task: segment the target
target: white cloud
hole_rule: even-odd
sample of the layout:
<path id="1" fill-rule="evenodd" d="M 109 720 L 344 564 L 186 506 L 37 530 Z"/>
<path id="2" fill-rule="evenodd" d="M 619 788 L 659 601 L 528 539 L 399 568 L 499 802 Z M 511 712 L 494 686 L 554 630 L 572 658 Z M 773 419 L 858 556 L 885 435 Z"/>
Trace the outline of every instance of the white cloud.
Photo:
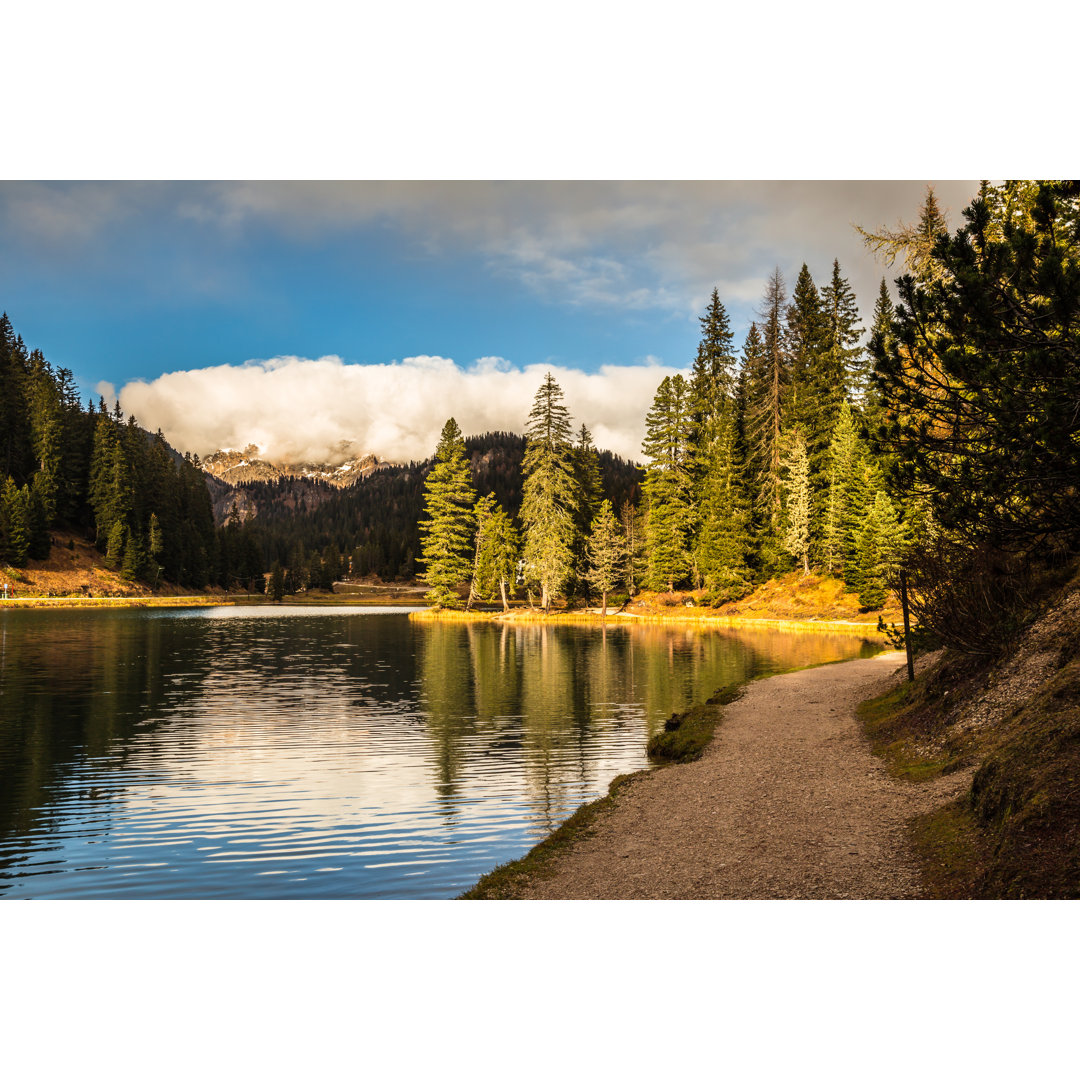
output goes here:
<path id="1" fill-rule="evenodd" d="M 160 428 L 172 446 L 204 456 L 220 447 L 240 448 L 254 442 L 269 460 L 337 462 L 347 456 L 341 444 L 350 444 L 348 453 L 373 453 L 388 461 L 422 460 L 432 455 L 445 421 L 452 415 L 467 436 L 497 429 L 522 432 L 534 395 L 549 369 L 559 384 L 576 427 L 588 426 L 598 447 L 639 460 L 646 415 L 659 382 L 679 369 L 653 362 L 624 366 L 606 366 L 593 374 L 546 364 L 516 369 L 499 357 L 483 357 L 467 369 L 444 357 L 419 356 L 392 363 L 372 365 L 348 364 L 335 355 L 314 359 L 289 357 L 169 373 L 149 382 L 130 382 L 120 392 L 121 407 L 151 431 Z"/>

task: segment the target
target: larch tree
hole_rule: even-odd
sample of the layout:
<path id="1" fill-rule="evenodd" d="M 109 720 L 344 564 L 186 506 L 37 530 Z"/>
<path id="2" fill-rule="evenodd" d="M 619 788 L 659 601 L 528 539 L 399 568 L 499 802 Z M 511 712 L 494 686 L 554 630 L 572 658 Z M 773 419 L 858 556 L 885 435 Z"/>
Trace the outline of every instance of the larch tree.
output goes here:
<path id="1" fill-rule="evenodd" d="M 445 424 L 436 450 L 435 465 L 425 481 L 424 505 L 427 518 L 420 522 L 422 562 L 425 568 L 420 578 L 431 587 L 425 596 L 439 608 L 462 606 L 457 587 L 469 580 L 472 567 L 473 512 L 476 496 L 462 433 L 455 420 L 451 417 Z"/>
<path id="2" fill-rule="evenodd" d="M 578 487 L 575 476 L 570 417 L 563 403 L 563 392 L 549 371 L 537 393 L 526 426 L 526 445 L 522 467 L 524 476 L 520 517 L 524 527 L 524 557 L 526 578 L 540 587 L 542 608 L 547 613 L 555 596 L 559 595 L 572 572 L 578 503 Z"/>
<path id="3" fill-rule="evenodd" d="M 783 459 L 785 499 L 785 524 L 782 540 L 783 549 L 803 566 L 804 576 L 810 573 L 809 559 L 811 524 L 811 503 L 810 464 L 805 440 L 799 430 L 795 429 L 790 435 Z"/>

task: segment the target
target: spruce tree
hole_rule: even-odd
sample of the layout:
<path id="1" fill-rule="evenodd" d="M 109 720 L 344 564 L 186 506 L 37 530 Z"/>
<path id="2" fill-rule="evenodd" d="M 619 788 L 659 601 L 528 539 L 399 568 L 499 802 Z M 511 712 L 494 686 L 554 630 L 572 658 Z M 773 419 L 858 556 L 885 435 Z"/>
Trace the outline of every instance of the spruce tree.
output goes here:
<path id="1" fill-rule="evenodd" d="M 425 596 L 438 608 L 453 608 L 462 606 L 457 586 L 469 580 L 471 566 L 472 510 L 476 498 L 462 434 L 455 420 L 451 417 L 444 426 L 435 455 L 435 464 L 425 481 L 424 506 L 427 518 L 420 522 L 422 556 L 419 561 L 426 567 L 420 578 L 431 587 Z"/>
<path id="2" fill-rule="evenodd" d="M 642 450 L 648 461 L 643 487 L 647 497 L 646 537 L 649 587 L 657 591 L 665 588 L 670 592 L 685 580 L 691 569 L 690 537 L 694 511 L 692 497 L 692 449 L 690 441 L 692 429 L 687 381 L 680 375 L 662 379 L 646 419 L 646 434 Z"/>
<path id="3" fill-rule="evenodd" d="M 524 528 L 524 553 L 526 580 L 539 585 L 543 610 L 547 613 L 555 596 L 559 595 L 572 572 L 579 490 L 575 477 L 569 413 L 562 403 L 562 390 L 549 372 L 537 393 L 526 424 L 526 447 L 522 466 L 524 475 L 520 515 Z"/>
<path id="4" fill-rule="evenodd" d="M 508 594 L 514 591 L 520 554 L 520 539 L 511 519 L 504 509 L 495 503 L 493 495 L 489 495 L 490 503 L 485 505 L 482 499 L 477 505 L 477 520 L 478 526 L 473 591 L 478 599 L 492 599 L 498 592 L 504 611 L 509 609 Z"/>
<path id="5" fill-rule="evenodd" d="M 633 598 L 646 572 L 647 562 L 645 539 L 645 509 L 628 500 L 621 505 L 618 515 L 624 538 L 624 548 L 626 553 L 625 570 L 625 582 L 628 595 Z"/>
<path id="6" fill-rule="evenodd" d="M 709 419 L 719 415 L 734 398 L 736 357 L 733 348 L 734 337 L 727 313 L 719 298 L 718 290 L 714 288 L 706 314 L 700 318 L 701 337 L 690 380 L 689 405 L 695 435 L 700 433 Z"/>
<path id="7" fill-rule="evenodd" d="M 855 546 L 854 537 L 861 520 L 865 499 L 864 487 L 866 479 L 864 466 L 865 450 L 859 438 L 850 406 L 845 402 L 842 406 L 829 444 L 827 472 L 828 489 L 825 507 L 825 519 L 820 558 L 826 572 L 832 574 L 843 571 L 848 579 Z"/>
<path id="8" fill-rule="evenodd" d="M 603 492 L 598 453 L 588 429 L 583 423 L 578 433 L 578 440 L 573 450 L 574 477 L 576 488 L 576 497 L 573 581 L 574 587 L 588 587 L 588 559 L 586 545 L 594 516 L 598 510 L 603 497 Z"/>
<path id="9" fill-rule="evenodd" d="M 700 455 L 701 473 L 698 500 L 698 530 L 696 540 L 696 560 L 711 602 L 718 603 L 740 598 L 749 590 L 746 560 L 749 543 L 749 517 L 743 494 L 738 456 L 737 417 L 734 409 L 728 409 L 724 415 L 710 420 L 705 429 L 705 441 Z"/>
<path id="10" fill-rule="evenodd" d="M 884 277 L 883 276 L 875 305 L 870 335 L 870 353 L 880 352 L 887 353 L 893 346 L 893 332 L 892 323 L 895 311 Z M 882 437 L 885 417 L 883 411 L 881 394 L 868 369 L 865 382 L 861 388 L 861 408 L 865 426 L 872 440 L 877 441 Z"/>
<path id="11" fill-rule="evenodd" d="M 589 560 L 588 581 L 602 595 L 602 614 L 606 617 L 608 593 L 615 589 L 622 577 L 626 556 L 622 531 L 613 511 L 610 501 L 605 499 L 595 517 L 588 541 L 588 556 Z"/>
<path id="12" fill-rule="evenodd" d="M 897 567 L 901 552 L 902 534 L 893 505 L 885 492 L 879 489 L 859 531 L 857 542 L 857 556 L 859 572 L 859 602 L 864 609 L 874 610 L 882 607 L 887 599 L 890 581 Z"/>
<path id="13" fill-rule="evenodd" d="M 751 487 L 756 490 L 755 509 L 758 543 L 757 557 L 759 573 L 766 577 L 776 572 L 781 561 L 780 532 L 782 521 L 782 497 L 781 466 L 784 404 L 790 379 L 790 357 L 784 323 L 785 288 L 782 276 L 778 268 L 769 278 L 761 311 L 762 331 L 759 338 L 756 325 L 752 326 L 746 349 L 747 381 L 746 433 L 753 470 L 750 480 Z"/>
<path id="14" fill-rule="evenodd" d="M 814 424 L 818 387 L 816 383 L 822 356 L 826 349 L 826 317 L 821 298 L 808 268 L 804 262 L 797 279 L 791 303 L 786 311 L 786 339 L 790 357 L 790 380 L 786 389 L 785 412 L 785 425 L 800 425 L 805 432 Z"/>
<path id="15" fill-rule="evenodd" d="M 9 475 L 6 479 L 0 504 L 0 527 L 4 548 L 4 557 L 11 566 L 18 568 L 24 567 L 29 556 L 30 546 L 30 529 L 28 519 L 27 492 L 25 488 L 20 488 L 16 485 L 13 477 Z"/>
<path id="16" fill-rule="evenodd" d="M 285 594 L 285 575 L 278 560 L 274 560 L 270 573 L 269 590 L 271 597 L 275 603 L 280 603 Z"/>

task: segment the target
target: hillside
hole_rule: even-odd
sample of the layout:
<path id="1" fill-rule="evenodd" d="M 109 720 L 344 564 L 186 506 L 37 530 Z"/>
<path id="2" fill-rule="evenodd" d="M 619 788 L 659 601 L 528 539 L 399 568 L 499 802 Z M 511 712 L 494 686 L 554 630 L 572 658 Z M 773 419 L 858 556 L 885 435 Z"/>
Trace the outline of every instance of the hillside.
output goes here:
<path id="1" fill-rule="evenodd" d="M 657 616 L 678 611 L 680 617 L 698 615 L 711 618 L 764 619 L 775 621 L 835 621 L 864 623 L 875 628 L 880 615 L 889 623 L 898 622 L 902 618 L 895 596 L 889 593 L 884 610 L 862 611 L 857 593 L 846 589 L 842 580 L 818 574 L 805 575 L 799 570 L 762 583 L 744 599 L 713 607 L 703 605 L 704 591 L 666 593 L 640 592 L 623 609 L 632 614 Z"/>
<path id="2" fill-rule="evenodd" d="M 416 572 L 425 482 L 434 460 L 404 464 L 382 465 L 349 487 L 334 487 L 319 478 L 281 477 L 232 485 L 217 476 L 207 475 L 216 521 L 223 524 L 235 502 L 241 520 L 252 523 L 259 533 L 266 567 L 276 560 L 291 566 L 299 549 L 309 552 L 335 546 L 340 554 L 353 556 L 354 576 L 376 575 L 385 580 L 411 578 Z M 509 432 L 493 432 L 465 439 L 475 487 L 479 493 L 493 492 L 501 505 L 514 515 L 521 506 L 521 465 L 526 439 Z M 640 472 L 635 465 L 603 450 L 598 454 L 603 494 L 617 505 L 639 499 Z"/>
<path id="3" fill-rule="evenodd" d="M 863 707 L 864 724 L 875 748 L 895 774 L 917 781 L 964 769 L 972 773 L 960 797 L 946 807 L 915 821 L 911 838 L 923 857 L 926 894 L 938 898 L 1080 898 L 1080 578 L 1079 574 L 1045 601 L 1024 631 L 1001 655 L 987 660 L 943 650 L 924 659 L 916 683 L 903 685 Z"/>
<path id="4" fill-rule="evenodd" d="M 119 573 L 106 567 L 103 556 L 85 536 L 69 531 L 55 531 L 52 535 L 53 543 L 47 559 L 29 559 L 25 567 L 0 566 L 0 589 L 6 582 L 11 596 L 20 597 L 32 596 L 41 597 L 67 596 L 120 597 L 151 596 L 154 592 L 143 583 L 124 580 Z"/>

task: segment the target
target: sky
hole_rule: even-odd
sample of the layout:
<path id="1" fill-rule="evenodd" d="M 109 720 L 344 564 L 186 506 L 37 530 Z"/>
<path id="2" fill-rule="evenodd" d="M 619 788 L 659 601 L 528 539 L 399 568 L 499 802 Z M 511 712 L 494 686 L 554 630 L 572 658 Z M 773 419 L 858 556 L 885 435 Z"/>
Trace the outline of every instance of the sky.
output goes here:
<path id="1" fill-rule="evenodd" d="M 835 257 L 854 288 L 867 326 L 880 280 L 897 275 L 867 252 L 854 226 L 874 227 L 914 219 L 930 182 L 955 223 L 977 188 L 977 181 L 556 182 L 468 181 L 248 182 L 0 182 L 0 304 L 30 347 L 40 347 L 52 364 L 72 369 L 83 394 L 114 397 L 147 428 L 161 430 L 180 449 L 200 453 L 255 443 L 272 459 L 331 460 L 347 452 L 373 452 L 390 461 L 426 458 L 451 410 L 467 435 L 493 429 L 519 430 L 544 371 L 556 373 L 574 421 L 588 425 L 600 447 L 637 457 L 651 396 L 662 377 L 692 364 L 708 297 L 717 288 L 740 346 L 775 266 L 790 286 L 804 261 L 819 284 L 828 280 Z"/>

